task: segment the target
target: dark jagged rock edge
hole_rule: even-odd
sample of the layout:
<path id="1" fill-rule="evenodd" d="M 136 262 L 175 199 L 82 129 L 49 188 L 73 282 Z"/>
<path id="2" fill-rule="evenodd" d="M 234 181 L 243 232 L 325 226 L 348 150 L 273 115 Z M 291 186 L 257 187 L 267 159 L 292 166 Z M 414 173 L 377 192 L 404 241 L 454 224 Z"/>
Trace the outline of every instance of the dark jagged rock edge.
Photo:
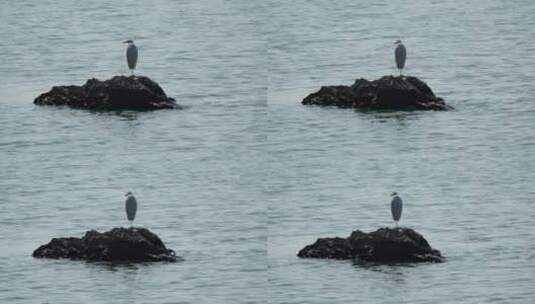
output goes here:
<path id="1" fill-rule="evenodd" d="M 454 109 L 450 106 L 446 105 L 443 99 L 435 96 L 430 87 L 425 83 L 416 77 L 406 76 L 383 76 L 382 78 L 372 81 L 361 78 L 356 80 L 352 86 L 324 86 L 317 92 L 311 94 L 303 99 L 302 104 L 306 105 L 337 106 L 343 108 L 355 108 L 367 110 L 449 110 Z"/>
<path id="2" fill-rule="evenodd" d="M 173 98 L 168 97 L 160 86 L 148 77 L 140 76 L 116 76 L 108 80 L 102 81 L 95 79 L 90 79 L 82 86 L 54 86 L 49 92 L 39 95 L 33 102 L 38 105 L 65 105 L 74 108 L 96 110 L 135 110 L 140 111 L 147 110 L 168 109 L 181 108 Z"/>
<path id="3" fill-rule="evenodd" d="M 159 237 L 147 229 L 143 228 L 114 228 L 112 230 L 102 233 L 93 230 L 86 232 L 85 236 L 81 238 L 72 237 L 58 238 L 54 238 L 47 244 L 41 246 L 34 251 L 32 255 L 37 258 L 47 258 L 58 259 L 62 258 L 76 260 L 99 261 L 118 261 L 141 262 L 155 262 L 159 261 L 172 262 L 177 261 L 177 257 L 174 251 L 166 247 Z"/>
<path id="4" fill-rule="evenodd" d="M 422 235 L 409 228 L 381 228 L 373 232 L 367 233 L 357 230 L 352 232 L 350 236 L 346 238 L 320 238 L 314 244 L 304 247 L 297 255 L 302 258 L 314 258 L 337 259 L 341 260 L 348 259 L 356 259 L 364 261 L 386 263 L 419 262 L 444 262 L 445 259 L 438 250 L 432 248 Z"/>

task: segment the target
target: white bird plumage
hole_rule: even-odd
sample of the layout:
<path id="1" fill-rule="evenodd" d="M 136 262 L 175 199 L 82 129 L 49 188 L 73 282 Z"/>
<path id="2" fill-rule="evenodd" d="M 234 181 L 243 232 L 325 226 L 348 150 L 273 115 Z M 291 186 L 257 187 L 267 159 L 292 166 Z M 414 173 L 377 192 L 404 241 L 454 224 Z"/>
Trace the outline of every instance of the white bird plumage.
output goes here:
<path id="1" fill-rule="evenodd" d="M 135 218 L 137 210 L 137 201 L 131 192 L 128 192 L 124 195 L 127 197 L 125 203 L 125 209 L 128 221 L 130 221 L 131 225 L 132 226 L 133 226 L 133 222 Z"/>
<path id="2" fill-rule="evenodd" d="M 401 40 L 397 40 L 394 44 L 397 45 L 395 49 L 395 59 L 397 67 L 398 68 L 400 72 L 400 77 L 402 74 L 402 69 L 404 68 L 406 59 L 406 55 L 407 55 L 405 46 L 402 44 Z"/>
<path id="3" fill-rule="evenodd" d="M 390 195 L 392 196 L 391 205 L 391 210 L 393 219 L 397 228 L 398 225 L 398 221 L 400 220 L 402 211 L 403 204 L 402 200 L 395 191 Z"/>
<path id="4" fill-rule="evenodd" d="M 128 66 L 131 71 L 132 75 L 134 74 L 134 70 L 136 66 L 138 57 L 138 50 L 136 46 L 132 40 L 125 40 L 127 41 L 122 42 L 127 44 L 126 55 Z"/>

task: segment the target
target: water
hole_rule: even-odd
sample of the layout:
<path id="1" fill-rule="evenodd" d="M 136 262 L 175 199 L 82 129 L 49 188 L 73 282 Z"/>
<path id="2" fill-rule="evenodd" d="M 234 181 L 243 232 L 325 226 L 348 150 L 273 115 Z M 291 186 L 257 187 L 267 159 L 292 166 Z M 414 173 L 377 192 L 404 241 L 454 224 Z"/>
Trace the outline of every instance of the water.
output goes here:
<path id="1" fill-rule="evenodd" d="M 459 2 L 455 1 L 392 1 L 383 5 L 370 1 L 261 1 L 201 1 L 113 2 L 27 1 L 0 3 L 0 92 L 0 195 L 0 302 L 13 303 L 409 303 L 528 303 L 534 301 L 535 265 L 535 210 L 529 205 L 535 194 L 534 80 L 535 5 L 528 1 Z M 448 263 L 405 266 L 354 265 L 350 262 L 297 259 L 296 252 L 319 237 L 348 235 L 353 228 L 368 231 L 389 224 L 388 194 L 397 190 L 406 202 L 401 224 L 415 228 L 448 257 Z M 32 259 L 31 251 L 54 236 L 82 235 L 88 229 L 104 230 L 125 224 L 122 195 L 132 189 L 140 204 L 136 225 L 149 227 L 186 261 L 172 264 L 115 265 Z M 80 84 L 92 76 L 103 79 L 127 72 L 121 40 L 134 39 L 140 50 L 139 73 L 153 78 L 186 109 L 177 111 L 102 113 L 34 106 L 32 99 L 55 84 Z M 357 76 L 372 79 L 395 72 L 391 45 L 400 35 L 408 49 L 406 73 L 422 78 L 457 111 L 416 113 L 400 112 L 365 113 L 344 109 L 301 106 L 300 99 L 326 84 L 351 84 Z"/>
<path id="2" fill-rule="evenodd" d="M 535 212 L 532 205 L 535 181 L 535 137 L 531 127 L 535 121 L 533 47 L 535 35 L 535 5 L 531 2 L 472 1 L 391 1 L 383 6 L 374 1 L 294 1 L 272 9 L 270 16 L 275 19 L 266 30 L 269 41 L 268 146 L 271 177 L 268 189 L 268 254 L 270 297 L 273 303 L 525 303 L 535 301 L 535 232 Z M 296 259 L 295 253 L 318 237 L 347 236 L 354 229 L 370 231 L 390 223 L 388 193 L 398 191 L 405 201 L 402 224 L 415 228 L 448 257 L 448 263 L 411 266 L 356 266 L 349 262 Z M 448 112 L 405 113 L 401 112 L 363 113 L 345 109 L 305 107 L 296 102 L 322 85 L 352 84 L 357 76 L 372 79 L 395 72 L 392 44 L 400 35 L 408 49 L 406 73 L 420 77 L 457 110 Z"/>
<path id="3" fill-rule="evenodd" d="M 137 1 L 123 1 L 118 5 L 84 2 L 33 3 L 20 1 L 0 4 L 0 39 L 2 45 L 0 121 L 4 124 L 0 132 L 0 188 L 2 207 L 0 211 L 1 244 L 0 257 L 0 303 L 230 303 L 266 301 L 266 209 L 261 196 L 262 185 L 256 181 L 263 153 L 260 147 L 265 138 L 258 126 L 266 115 L 265 50 L 255 19 L 239 12 L 247 7 L 247 3 L 228 3 L 219 1 L 180 3 L 171 1 L 154 4 Z M 185 262 L 166 264 L 111 267 L 92 263 L 38 260 L 29 256 L 36 247 L 56 236 L 80 236 L 88 229 L 107 230 L 115 226 L 127 225 L 124 213 L 124 192 L 132 190 L 140 203 L 135 225 L 147 227 L 160 236 Z M 136 114 L 132 112 L 104 114 L 61 108 L 36 107 L 32 104 L 33 98 L 56 84 L 80 84 L 92 76 L 104 79 L 127 72 L 121 40 L 132 38 L 140 48 L 139 73 L 151 77 L 187 109 Z"/>

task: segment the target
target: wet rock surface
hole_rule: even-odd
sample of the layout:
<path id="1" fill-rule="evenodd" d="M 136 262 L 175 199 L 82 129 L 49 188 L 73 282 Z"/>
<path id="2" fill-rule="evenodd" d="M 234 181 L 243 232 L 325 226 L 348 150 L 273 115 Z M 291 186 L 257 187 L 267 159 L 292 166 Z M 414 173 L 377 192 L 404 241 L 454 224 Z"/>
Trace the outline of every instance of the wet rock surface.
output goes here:
<path id="1" fill-rule="evenodd" d="M 141 262 L 158 261 L 175 262 L 177 258 L 174 251 L 166 247 L 159 237 L 147 229 L 143 228 L 114 228 L 112 230 L 102 233 L 93 230 L 86 232 L 82 238 L 71 237 L 59 238 L 54 238 L 47 244 L 41 246 L 33 252 L 33 257 L 58 259 L 62 258 L 76 260 L 99 261 L 120 261 Z"/>
<path id="2" fill-rule="evenodd" d="M 320 238 L 313 244 L 305 247 L 299 251 L 298 256 L 302 258 L 348 259 L 357 259 L 365 261 L 386 263 L 409 262 L 444 262 L 445 259 L 438 250 L 432 248 L 422 235 L 409 228 L 381 228 L 373 232 L 367 233 L 357 230 L 352 232 L 350 236 L 346 238 Z"/>
<path id="3" fill-rule="evenodd" d="M 410 76 L 383 76 L 382 78 L 372 81 L 361 78 L 356 80 L 352 86 L 324 86 L 317 92 L 311 94 L 303 99 L 302 104 L 306 105 L 337 106 L 343 108 L 356 108 L 366 110 L 449 110 L 454 108 L 447 105 L 442 98 L 435 96 L 433 92 L 429 86 L 418 78 Z"/>
<path id="4" fill-rule="evenodd" d="M 97 110 L 136 110 L 140 111 L 147 110 L 168 109 L 181 108 L 173 98 L 168 97 L 160 86 L 148 77 L 140 76 L 116 76 L 108 80 L 102 81 L 95 79 L 89 79 L 83 86 L 54 86 L 49 92 L 39 95 L 33 102 L 38 105 L 45 105 L 68 106 L 74 108 Z"/>

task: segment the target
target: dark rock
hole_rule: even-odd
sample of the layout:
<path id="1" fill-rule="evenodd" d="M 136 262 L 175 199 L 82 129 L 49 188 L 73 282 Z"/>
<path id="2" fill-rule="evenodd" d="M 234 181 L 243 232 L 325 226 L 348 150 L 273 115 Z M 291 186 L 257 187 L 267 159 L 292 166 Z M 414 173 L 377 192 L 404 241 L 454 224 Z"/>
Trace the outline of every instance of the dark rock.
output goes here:
<path id="1" fill-rule="evenodd" d="M 75 260 L 102 261 L 133 261 L 137 262 L 152 261 L 161 261 L 174 262 L 177 258 L 174 251 L 165 247 L 159 237 L 147 229 L 143 228 L 115 228 L 102 234 L 93 230 L 86 232 L 85 236 L 81 238 L 70 237 L 64 238 L 53 238 L 48 244 L 40 246 L 33 253 L 33 257 L 42 258 L 51 258 L 55 259 L 64 258 Z"/>
<path id="2" fill-rule="evenodd" d="M 443 99 L 435 96 L 431 89 L 422 81 L 416 77 L 406 76 L 384 76 L 378 80 L 370 81 L 363 79 L 357 79 L 352 86 L 324 86 L 317 92 L 309 95 L 303 99 L 302 104 L 307 105 L 336 106 L 343 108 L 355 108 L 373 110 L 449 110 L 453 108 L 445 104 Z"/>
<path id="3" fill-rule="evenodd" d="M 90 79 L 82 86 L 55 86 L 49 92 L 42 94 L 35 99 L 34 103 L 38 105 L 64 105 L 77 108 L 96 110 L 145 110 L 168 109 L 179 108 L 174 99 L 167 96 L 160 86 L 149 78 L 142 76 L 116 76 L 103 82 L 97 79 Z"/>
<path id="4" fill-rule="evenodd" d="M 350 259 L 357 259 L 365 261 L 389 263 L 392 262 L 443 262 L 445 259 L 438 250 L 432 248 L 422 235 L 409 228 L 382 228 L 368 234 L 358 230 L 352 232 L 348 238 L 325 238 L 319 239 L 313 244 L 306 247 L 299 251 L 298 256 L 304 258 Z"/>

